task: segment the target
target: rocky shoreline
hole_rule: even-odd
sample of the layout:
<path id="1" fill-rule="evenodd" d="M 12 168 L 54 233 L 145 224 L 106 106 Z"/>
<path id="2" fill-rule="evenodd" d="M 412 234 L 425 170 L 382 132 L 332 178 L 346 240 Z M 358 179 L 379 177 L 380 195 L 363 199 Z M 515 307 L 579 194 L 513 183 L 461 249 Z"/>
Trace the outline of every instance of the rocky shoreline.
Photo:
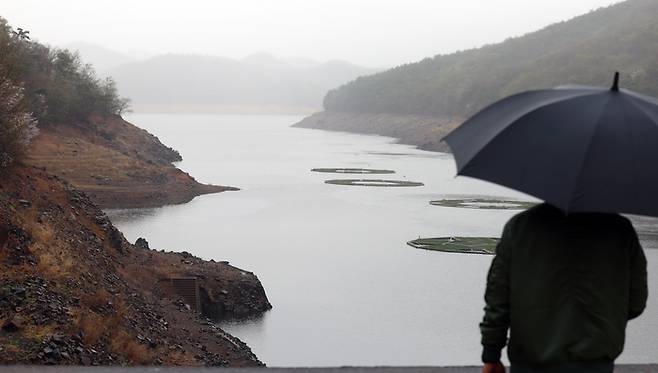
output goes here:
<path id="1" fill-rule="evenodd" d="M 429 116 L 388 114 L 380 113 L 357 113 L 322 111 L 306 117 L 294 125 L 294 127 L 307 128 L 386 136 L 397 138 L 400 143 L 416 146 L 421 149 L 430 151 L 449 152 L 448 146 L 441 139 L 460 124 L 461 120 L 457 118 L 441 118 Z"/>
<path id="2" fill-rule="evenodd" d="M 263 365 L 244 343 L 220 329 L 215 321 L 232 318 L 238 319 L 260 315 L 271 307 L 260 282 L 254 274 L 231 266 L 224 262 L 205 261 L 188 254 L 151 250 L 143 238 L 135 245 L 129 243 L 104 214 L 85 194 L 66 182 L 42 169 L 28 166 L 19 166 L 6 171 L 0 184 L 0 364 L 133 365 L 256 366 Z M 195 278 L 201 295 L 200 310 L 196 311 L 183 297 L 168 285 L 171 278 Z"/>

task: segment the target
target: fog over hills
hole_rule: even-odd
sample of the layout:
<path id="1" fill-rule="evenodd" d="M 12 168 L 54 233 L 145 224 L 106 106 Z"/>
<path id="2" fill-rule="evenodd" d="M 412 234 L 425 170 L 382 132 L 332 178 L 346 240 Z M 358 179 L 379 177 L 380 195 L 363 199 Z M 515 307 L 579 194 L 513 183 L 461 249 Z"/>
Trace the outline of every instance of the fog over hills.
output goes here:
<path id="1" fill-rule="evenodd" d="M 297 125 L 303 127 L 391 136 L 424 149 L 443 151 L 448 150 L 440 139 L 472 114 L 500 98 L 525 90 L 546 88 L 568 84 L 611 86 L 615 70 L 621 72 L 621 87 L 652 95 L 658 95 L 658 0 L 627 0 L 521 36 L 507 39 L 503 42 L 449 54 L 438 55 L 365 77 L 360 77 L 328 93 L 324 100 L 324 111 L 305 119 Z"/>
<path id="2" fill-rule="evenodd" d="M 83 42 L 75 42 L 65 46 L 65 48 L 73 51 L 77 51 L 84 62 L 87 63 L 92 64 L 99 75 L 105 75 L 105 71 L 109 69 L 135 60 L 135 58 L 126 54 L 119 52 L 94 44 Z"/>
<path id="3" fill-rule="evenodd" d="M 564 22 L 560 22 L 534 32 L 499 43 L 446 55 L 439 55 L 364 78 L 360 78 L 328 93 L 323 104 L 328 111 L 364 113 L 386 113 L 459 117 L 468 116 L 497 99 L 524 90 L 550 87 L 564 84 L 611 85 L 614 71 L 619 70 L 622 75 L 622 86 L 647 94 L 658 95 L 656 78 L 658 71 L 658 0 L 629 0 L 596 10 Z"/>
<path id="4" fill-rule="evenodd" d="M 321 108 L 323 98 L 326 92 L 358 77 L 374 73 L 379 70 L 357 66 L 344 61 L 336 60 L 322 63 L 304 59 L 282 59 L 266 53 L 257 53 L 239 60 L 215 56 L 170 54 L 156 56 L 148 59 L 129 62 L 108 69 L 105 73 L 115 79 L 121 95 L 130 98 L 134 111 L 183 112 L 277 112 L 299 113 L 313 111 Z"/>

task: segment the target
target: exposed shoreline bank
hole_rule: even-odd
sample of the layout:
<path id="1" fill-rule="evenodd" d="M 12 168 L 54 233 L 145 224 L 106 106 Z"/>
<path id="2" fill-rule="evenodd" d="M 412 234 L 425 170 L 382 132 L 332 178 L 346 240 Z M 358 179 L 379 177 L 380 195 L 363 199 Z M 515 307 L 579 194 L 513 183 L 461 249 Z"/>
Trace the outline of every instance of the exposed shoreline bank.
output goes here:
<path id="1" fill-rule="evenodd" d="M 448 147 L 441 139 L 460 124 L 462 120 L 427 116 L 386 114 L 358 113 L 321 111 L 313 114 L 296 123 L 293 127 L 307 128 L 385 136 L 397 138 L 399 143 L 416 146 L 420 149 L 429 151 L 448 152 Z"/>
<path id="2" fill-rule="evenodd" d="M 234 187 L 202 184 L 198 182 L 189 174 L 175 167 L 172 163 L 182 159 L 179 153 L 161 143 L 157 137 L 129 123 L 118 116 L 102 117 L 98 116 L 89 119 L 88 123 L 78 124 L 52 125 L 41 128 L 39 134 L 33 141 L 29 152 L 28 164 L 41 168 L 66 180 L 78 189 L 86 193 L 100 208 L 143 208 L 185 203 L 200 195 L 239 190 Z"/>

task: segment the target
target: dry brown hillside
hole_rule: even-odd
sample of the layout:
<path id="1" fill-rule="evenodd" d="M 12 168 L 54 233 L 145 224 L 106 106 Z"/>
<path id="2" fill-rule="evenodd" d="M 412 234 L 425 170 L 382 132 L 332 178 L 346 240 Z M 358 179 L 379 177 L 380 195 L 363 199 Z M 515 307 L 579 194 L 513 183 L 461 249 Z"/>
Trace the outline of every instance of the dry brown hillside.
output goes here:
<path id="1" fill-rule="evenodd" d="M 88 194 L 92 200 L 102 207 L 152 207 L 187 202 L 199 195 L 237 189 L 229 187 L 200 184 L 188 174 L 173 166 L 173 162 L 181 159 L 178 152 L 162 144 L 156 137 L 116 116 L 93 116 L 87 123 L 41 126 L 39 135 L 33 140 L 29 153 L 28 164 L 44 168 L 49 172 L 64 178 L 80 190 Z"/>
<path id="2" fill-rule="evenodd" d="M 233 267 L 224 262 L 204 261 L 186 253 L 168 253 L 152 250 L 142 240 L 138 246 L 129 244 L 103 213 L 85 195 L 57 177 L 35 167 L 19 166 L 0 175 L 0 364 L 146 364 L 256 366 L 261 364 L 246 345 L 224 332 L 206 317 L 223 318 L 241 318 L 260 314 L 271 307 L 259 281 L 253 274 Z M 168 284 L 172 277 L 198 278 L 202 314 L 193 311 Z M 76 140 L 85 145 L 79 149 L 96 146 L 91 142 Z"/>

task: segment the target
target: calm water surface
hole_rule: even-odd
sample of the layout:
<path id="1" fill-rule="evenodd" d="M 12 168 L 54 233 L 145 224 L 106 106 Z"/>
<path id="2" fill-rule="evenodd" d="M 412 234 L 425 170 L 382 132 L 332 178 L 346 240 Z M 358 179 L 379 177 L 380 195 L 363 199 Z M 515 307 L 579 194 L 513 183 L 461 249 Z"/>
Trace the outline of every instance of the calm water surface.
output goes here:
<path id="1" fill-rule="evenodd" d="M 242 191 L 200 196 L 188 204 L 151 209 L 109 211 L 111 218 L 131 242 L 145 236 L 153 248 L 186 250 L 207 259 L 226 260 L 259 276 L 274 308 L 261 318 L 245 322 L 223 324 L 224 328 L 250 345 L 259 358 L 271 366 L 406 365 L 451 365 L 478 364 L 480 353 L 478 323 L 482 315 L 484 283 L 491 257 L 430 252 L 411 248 L 404 243 L 414 238 L 453 235 L 499 236 L 503 225 L 515 212 L 448 208 L 428 205 L 428 201 L 447 194 L 525 197 L 512 191 L 480 181 L 454 177 L 454 165 L 450 155 L 423 151 L 394 143 L 390 138 L 290 128 L 301 117 L 287 116 L 158 115 L 134 114 L 127 119 L 159 136 L 162 141 L 180 151 L 185 160 L 178 165 L 202 182 L 236 186 Z M 653 297 L 643 318 L 631 323 L 626 351 L 620 361 L 631 362 L 658 362 L 658 305 Z M 315 167 L 355 167 L 393 169 L 397 174 L 373 177 L 424 182 L 426 186 L 411 188 L 354 187 L 324 184 L 324 180 L 352 176 L 309 172 Z M 658 290 L 655 277 L 658 270 L 658 251 L 649 249 L 651 291 Z"/>

